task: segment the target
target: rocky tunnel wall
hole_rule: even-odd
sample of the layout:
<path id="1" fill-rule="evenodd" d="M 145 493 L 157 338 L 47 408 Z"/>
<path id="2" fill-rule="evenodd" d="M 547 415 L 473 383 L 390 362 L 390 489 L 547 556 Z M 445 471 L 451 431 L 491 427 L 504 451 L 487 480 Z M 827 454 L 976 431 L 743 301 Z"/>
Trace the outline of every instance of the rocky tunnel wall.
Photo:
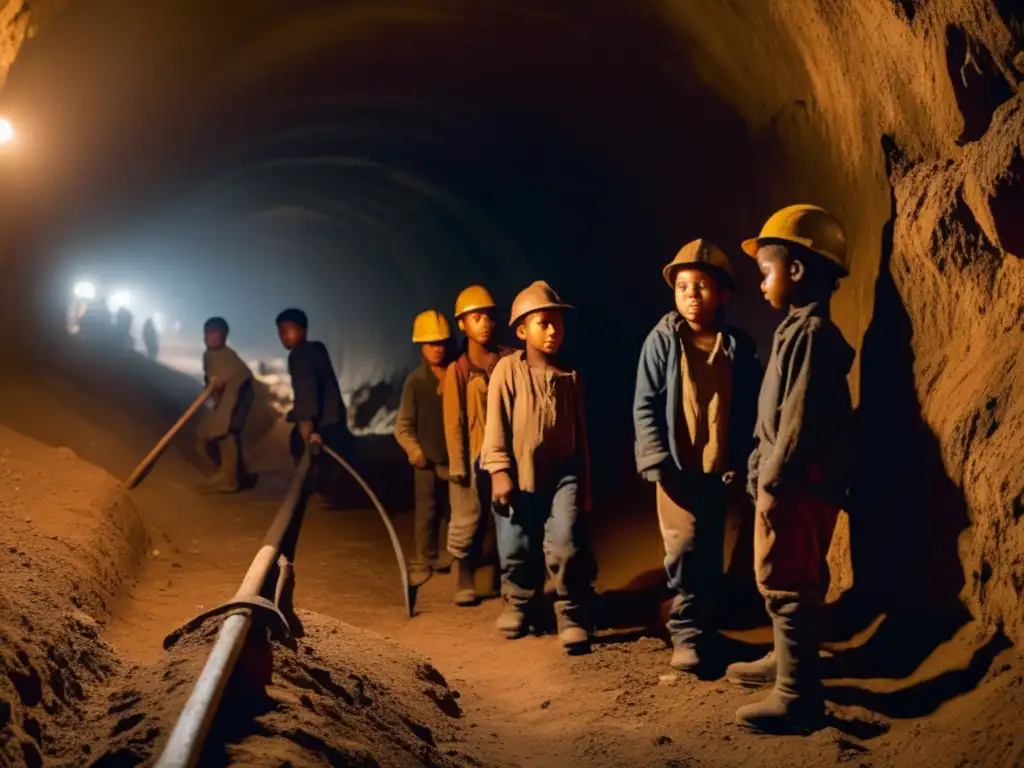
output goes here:
<path id="1" fill-rule="evenodd" d="M 350 141 L 346 150 L 412 169 L 470 202 L 494 235 L 467 247 L 458 278 L 471 276 L 477 259 L 509 283 L 547 276 L 581 309 L 576 348 L 588 373 L 596 459 L 609 492 L 633 494 L 628 404 L 636 354 L 644 333 L 666 307 L 657 268 L 686 240 L 709 235 L 735 256 L 742 286 L 732 317 L 766 343 L 775 320 L 758 297 L 756 272 L 735 247 L 778 206 L 800 201 L 822 203 L 845 222 L 853 254 L 853 272 L 834 299 L 834 317 L 859 354 L 850 381 L 859 410 L 859 465 L 848 511 L 832 548 L 837 588 L 874 609 L 945 611 L 962 596 L 972 611 L 1024 641 L 1024 501 L 1024 432 L 1022 351 L 1021 184 L 1021 25 L 1012 3 L 966 0 L 927 3 L 853 0 L 698 3 L 668 0 L 612 10 L 582 4 L 442 3 L 428 11 L 409 3 L 335 3 L 281 15 L 271 3 L 257 3 L 249 21 L 205 17 L 198 3 L 132 29 L 140 40 L 160 29 L 164 65 L 203 17 L 205 48 L 195 41 L 176 85 L 157 96 L 141 74 L 113 89 L 88 91 L 138 165 L 136 192 L 155 174 L 139 150 L 173 134 L 167 119 L 190 105 L 203 129 L 230 144 L 234 123 L 222 104 L 245 102 L 248 128 L 289 118 L 258 110 L 266 93 L 283 87 L 313 98 L 321 71 L 331 69 L 331 91 L 373 96 L 344 105 L 349 120 L 359 106 L 383 133 L 400 123 L 425 127 L 423 113 L 399 108 L 390 118 L 372 104 L 411 91 L 441 114 L 463 106 L 461 128 L 433 125 L 417 158 L 404 156 L 396 142 Z M 50 191 L 27 219 L 43 225 L 54 210 L 73 211 L 99 170 L 85 158 L 59 195 Z M 392 212 L 383 227 L 411 227 L 394 209 L 417 206 L 372 183 L 357 194 Z M 37 44 L 70 35 L 71 21 L 85 25 L 89 14 L 75 3 L 41 28 Z M 132 101 L 157 105 L 162 125 L 124 122 Z M 393 262 L 398 307 L 415 312 L 408 273 Z M 33 10 L 11 14 L 6 17 L 12 44 L 27 36 Z M 44 109 L 53 124 L 70 118 L 57 104 Z M 27 73 L 14 91 L 31 97 L 33 80 Z M 449 237 L 432 243 L 434 254 L 456 249 Z M 291 31 L 316 28 L 297 45 Z M 245 73 L 258 69 L 271 75 L 250 82 Z M 28 267 L 17 285 L 40 278 Z M 505 303 L 518 285 L 501 285 Z M 182 84 L 203 75 L 203 89 Z"/>

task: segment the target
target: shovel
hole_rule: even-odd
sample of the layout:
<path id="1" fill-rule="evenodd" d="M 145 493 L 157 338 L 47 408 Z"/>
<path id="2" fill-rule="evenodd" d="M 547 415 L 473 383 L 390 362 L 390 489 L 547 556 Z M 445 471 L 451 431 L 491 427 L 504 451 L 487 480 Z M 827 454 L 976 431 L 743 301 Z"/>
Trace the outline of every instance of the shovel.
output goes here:
<path id="1" fill-rule="evenodd" d="M 213 394 L 218 385 L 218 381 L 212 380 L 210 382 L 179 419 L 168 431 L 131 474 L 124 483 L 125 488 L 130 490 L 137 486 L 160 457 L 170 442 L 189 420 Z"/>
<path id="2" fill-rule="evenodd" d="M 354 468 L 342 457 L 328 446 L 321 444 L 320 449 L 342 466 L 359 484 L 367 494 L 381 518 L 388 532 L 398 564 L 407 614 L 410 619 L 413 615 L 415 596 L 415 588 L 410 584 L 406 562 L 397 534 L 385 509 L 370 487 Z"/>

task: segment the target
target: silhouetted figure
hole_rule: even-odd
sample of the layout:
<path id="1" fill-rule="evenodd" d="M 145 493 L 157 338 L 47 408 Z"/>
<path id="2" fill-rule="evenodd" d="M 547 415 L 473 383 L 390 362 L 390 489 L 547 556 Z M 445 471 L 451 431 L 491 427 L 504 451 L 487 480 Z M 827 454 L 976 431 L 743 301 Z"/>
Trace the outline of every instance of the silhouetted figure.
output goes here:
<path id="1" fill-rule="evenodd" d="M 154 361 L 158 358 L 159 344 L 158 333 L 152 318 L 148 318 L 145 322 L 142 331 L 142 339 L 147 355 L 149 359 Z"/>
<path id="2" fill-rule="evenodd" d="M 123 307 L 117 310 L 115 318 L 114 331 L 114 340 L 117 347 L 130 350 L 135 345 L 131 335 L 131 331 L 134 319 L 132 314 L 127 308 Z"/>
<path id="3" fill-rule="evenodd" d="M 103 342 L 109 340 L 113 334 L 112 316 L 104 299 L 93 299 L 88 305 L 79 322 L 79 335 L 89 340 Z"/>

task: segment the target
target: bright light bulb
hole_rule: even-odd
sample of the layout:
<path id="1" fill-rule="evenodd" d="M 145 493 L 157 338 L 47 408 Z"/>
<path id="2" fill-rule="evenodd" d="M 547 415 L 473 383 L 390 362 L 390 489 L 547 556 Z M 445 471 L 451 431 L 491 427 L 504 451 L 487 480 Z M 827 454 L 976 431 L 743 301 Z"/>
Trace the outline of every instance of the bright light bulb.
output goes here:
<path id="1" fill-rule="evenodd" d="M 132 303 L 133 297 L 131 292 L 125 288 L 112 292 L 108 300 L 108 305 L 111 311 L 116 311 L 122 308 L 126 308 Z"/>
<path id="2" fill-rule="evenodd" d="M 15 132 L 14 127 L 10 121 L 6 119 L 0 118 L 0 145 L 8 145 L 15 139 Z"/>
<path id="3" fill-rule="evenodd" d="M 96 289 L 95 285 L 89 282 L 84 281 L 76 284 L 73 289 L 75 297 L 86 300 L 93 300 L 96 296 Z"/>

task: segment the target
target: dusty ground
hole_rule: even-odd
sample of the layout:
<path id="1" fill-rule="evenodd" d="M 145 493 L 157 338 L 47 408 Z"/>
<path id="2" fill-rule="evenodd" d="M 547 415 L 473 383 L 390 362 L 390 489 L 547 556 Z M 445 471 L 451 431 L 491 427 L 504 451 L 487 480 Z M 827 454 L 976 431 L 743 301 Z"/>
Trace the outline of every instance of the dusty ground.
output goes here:
<path id="1" fill-rule="evenodd" d="M 870 766 L 1013 766 L 1024 760 L 1019 714 L 1024 703 L 1024 663 L 1000 635 L 983 635 L 974 625 L 914 632 L 891 616 L 833 649 L 829 685 L 834 720 L 829 728 L 807 739 L 767 739 L 738 731 L 731 723 L 734 708 L 758 695 L 719 683 L 670 676 L 666 646 L 645 626 L 604 629 L 592 656 L 566 659 L 551 636 L 504 642 L 492 629 L 499 607 L 493 600 L 469 611 L 450 605 L 451 576 L 437 576 L 419 590 L 417 617 L 404 619 L 397 575 L 383 529 L 372 510 L 335 510 L 316 503 L 309 510 L 300 545 L 297 596 L 308 632 L 295 649 L 276 649 L 273 672 L 259 648 L 242 660 L 250 688 L 231 692 L 232 700 L 249 702 L 215 727 L 215 744 L 204 764 L 277 765 L 407 765 L 780 766 L 846 764 Z M 0 433 L 2 516 L 0 654 L 6 675 L 0 678 L 0 754 L 4 764 L 135 765 L 153 758 L 202 663 L 212 626 L 164 654 L 163 635 L 233 593 L 283 493 L 287 474 L 268 471 L 255 491 L 231 498 L 204 498 L 191 492 L 196 472 L 175 451 L 131 498 L 149 536 L 145 539 L 131 506 L 109 475 L 78 460 L 69 449 L 51 449 L 6 429 Z M 657 531 L 638 511 L 630 532 L 598 541 L 602 590 L 613 595 L 650 577 L 636 563 L 658 567 Z M 85 454 L 98 426 L 63 413 L 66 438 Z M 756 656 L 765 633 L 735 633 L 729 652 Z M 106 451 L 92 458 L 123 475 L 138 453 Z M 1 417 L 9 421 L 26 410 L 10 388 Z M 396 520 L 407 542 L 410 516 L 400 509 Z M 271 450 L 255 457 L 266 467 L 276 464 Z"/>

